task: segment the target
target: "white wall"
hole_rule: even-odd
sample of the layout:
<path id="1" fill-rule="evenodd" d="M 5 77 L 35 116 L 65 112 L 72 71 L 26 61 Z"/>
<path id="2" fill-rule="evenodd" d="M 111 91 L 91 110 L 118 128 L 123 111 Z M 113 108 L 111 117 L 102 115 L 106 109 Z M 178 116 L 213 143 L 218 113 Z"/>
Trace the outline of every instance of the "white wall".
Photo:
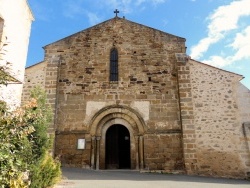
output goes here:
<path id="1" fill-rule="evenodd" d="M 31 24 L 34 19 L 32 13 L 28 4 L 26 0 L 0 0 L 0 17 L 4 20 L 4 24 L 1 41 L 9 44 L 3 48 L 6 50 L 0 61 L 0 66 L 6 65 L 6 63 L 10 63 L 8 71 L 14 77 L 23 83 L 26 60 L 28 48 L 31 26 Z M 21 100 L 22 84 L 10 84 L 7 86 L 0 86 L 0 100 L 5 100 L 11 107 L 20 105 Z"/>

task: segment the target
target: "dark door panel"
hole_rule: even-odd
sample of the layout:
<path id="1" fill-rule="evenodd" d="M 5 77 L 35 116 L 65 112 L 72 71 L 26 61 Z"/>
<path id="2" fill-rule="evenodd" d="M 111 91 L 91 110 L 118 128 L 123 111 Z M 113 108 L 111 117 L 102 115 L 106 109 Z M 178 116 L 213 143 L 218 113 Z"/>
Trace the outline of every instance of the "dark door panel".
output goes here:
<path id="1" fill-rule="evenodd" d="M 129 132 L 125 126 L 115 124 L 108 129 L 106 135 L 106 168 L 109 169 L 129 169 L 130 167 L 130 136 Z"/>

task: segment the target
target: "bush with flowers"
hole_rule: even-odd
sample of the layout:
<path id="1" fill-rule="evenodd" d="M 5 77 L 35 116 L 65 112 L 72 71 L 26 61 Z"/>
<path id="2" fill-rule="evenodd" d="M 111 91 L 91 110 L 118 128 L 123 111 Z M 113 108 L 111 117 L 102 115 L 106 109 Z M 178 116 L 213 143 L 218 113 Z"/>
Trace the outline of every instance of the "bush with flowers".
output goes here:
<path id="1" fill-rule="evenodd" d="M 46 97 L 45 92 L 38 88 L 35 88 L 31 93 L 31 100 L 26 105 L 11 112 L 6 107 L 6 103 L 0 100 L 0 173 L 0 188 L 29 188 L 27 187 L 45 188 L 53 185 L 57 181 L 61 174 L 60 168 L 60 164 L 57 160 L 53 159 L 49 152 L 52 146 L 52 143 L 47 132 L 49 124 L 51 120 L 51 110 L 46 105 Z"/>

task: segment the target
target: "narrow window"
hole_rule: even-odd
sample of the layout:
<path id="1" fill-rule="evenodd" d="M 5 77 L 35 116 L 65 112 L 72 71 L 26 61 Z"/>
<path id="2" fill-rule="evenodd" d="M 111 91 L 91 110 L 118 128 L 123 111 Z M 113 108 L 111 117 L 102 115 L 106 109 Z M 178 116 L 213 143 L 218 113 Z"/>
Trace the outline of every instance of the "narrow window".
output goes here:
<path id="1" fill-rule="evenodd" d="M 118 81 L 118 53 L 117 49 L 112 49 L 110 55 L 110 81 Z"/>

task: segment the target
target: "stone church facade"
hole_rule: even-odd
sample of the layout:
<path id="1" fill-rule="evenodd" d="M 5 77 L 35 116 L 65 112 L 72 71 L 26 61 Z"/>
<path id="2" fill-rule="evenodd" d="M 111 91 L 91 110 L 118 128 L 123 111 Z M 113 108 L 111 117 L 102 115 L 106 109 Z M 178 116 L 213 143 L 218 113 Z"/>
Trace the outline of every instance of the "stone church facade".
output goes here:
<path id="1" fill-rule="evenodd" d="M 200 175 L 242 178 L 247 178 L 250 174 L 250 91 L 239 82 L 243 76 L 213 67 L 188 58 L 185 63 L 177 62 L 175 53 L 186 53 L 185 39 L 118 17 L 116 17 L 45 46 L 45 57 L 43 61 L 26 69 L 23 97 L 24 103 L 29 97 L 29 90 L 36 85 L 42 86 L 47 91 L 48 101 L 54 112 L 54 119 L 50 130 L 55 136 L 55 156 L 59 156 L 63 166 L 70 166 L 95 169 L 131 169 L 155 171 L 176 172 Z"/>

